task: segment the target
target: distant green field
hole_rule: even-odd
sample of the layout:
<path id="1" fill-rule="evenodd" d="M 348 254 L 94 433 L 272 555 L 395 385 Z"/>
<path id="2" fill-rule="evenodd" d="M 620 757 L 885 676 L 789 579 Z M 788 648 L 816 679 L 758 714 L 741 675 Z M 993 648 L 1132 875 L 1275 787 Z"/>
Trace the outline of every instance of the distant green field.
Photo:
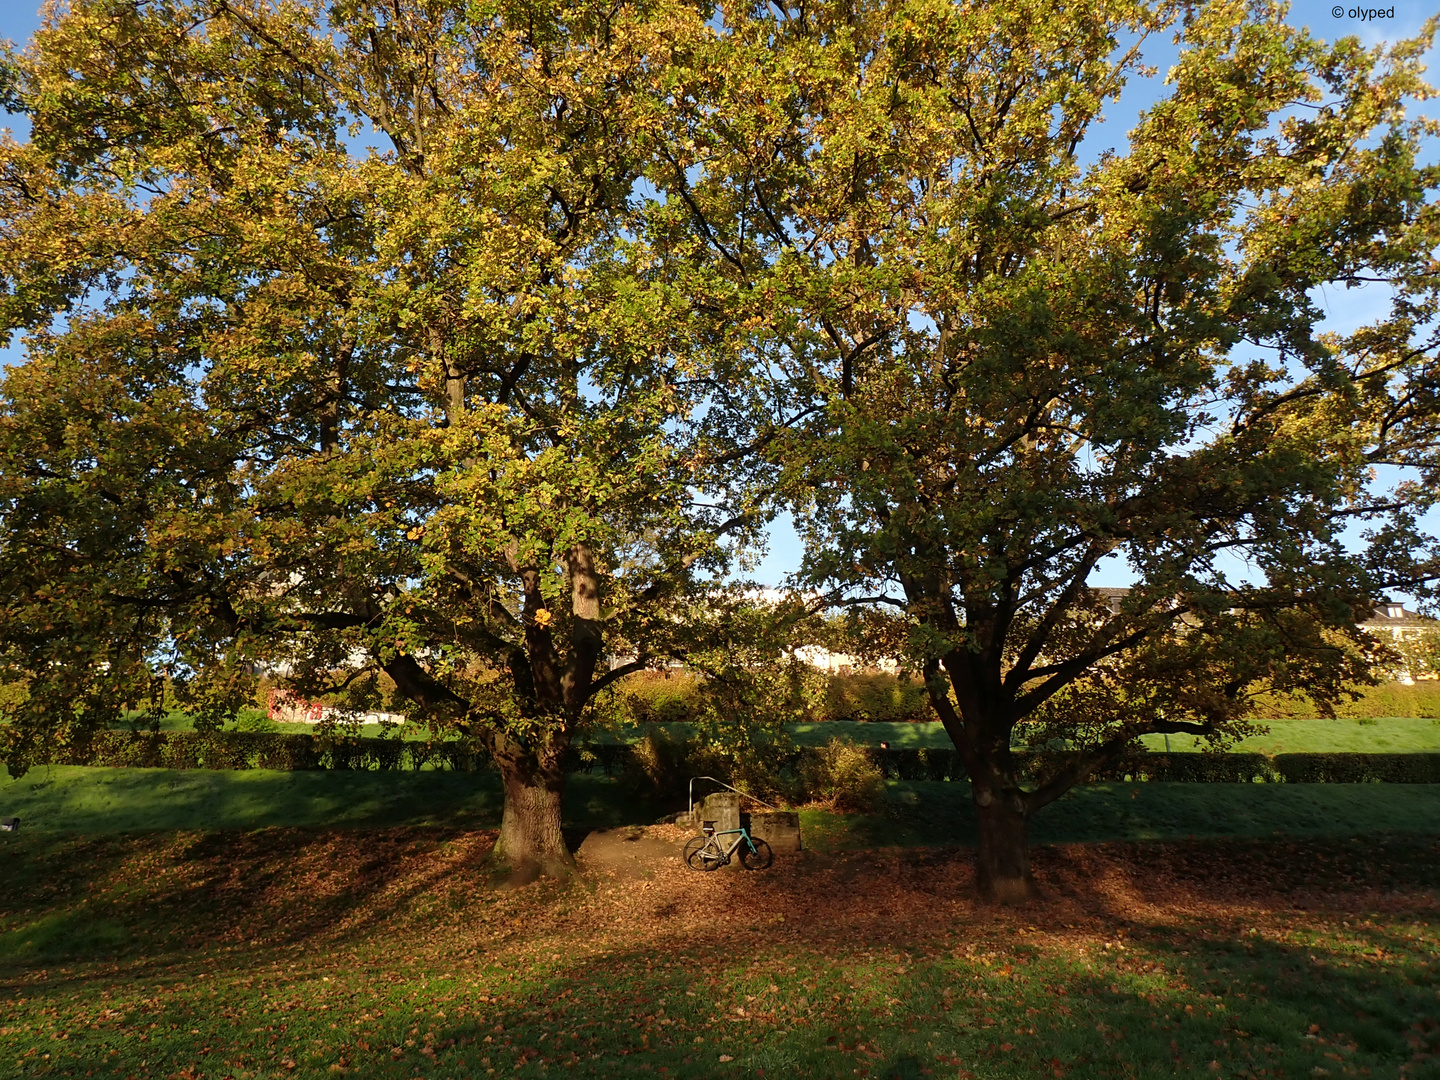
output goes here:
<path id="1" fill-rule="evenodd" d="M 1234 748 L 1238 751 L 1267 753 L 1296 752 L 1440 752 L 1440 720 L 1412 718 L 1391 718 L 1372 721 L 1294 719 L 1265 721 L 1269 734 L 1242 741 Z M 794 739 L 803 745 L 819 745 L 838 735 L 873 746 L 887 740 L 893 748 L 948 748 L 953 746 L 940 723 L 827 722 L 789 726 Z M 1195 738 L 1170 736 L 1169 742 L 1172 752 L 1197 750 Z M 1154 752 L 1166 749 L 1164 736 L 1146 736 L 1143 743 Z"/>
<path id="2" fill-rule="evenodd" d="M 1238 751 L 1267 753 L 1411 753 L 1440 751 L 1440 720 L 1417 718 L 1378 718 L 1373 720 L 1339 719 L 1291 719 L 1262 721 L 1270 733 L 1242 741 L 1234 748 Z M 1196 750 L 1198 741 L 1190 736 L 1169 736 L 1171 751 Z M 1150 735 L 1143 740 L 1149 750 L 1158 751 L 1165 750 L 1165 736 Z"/>

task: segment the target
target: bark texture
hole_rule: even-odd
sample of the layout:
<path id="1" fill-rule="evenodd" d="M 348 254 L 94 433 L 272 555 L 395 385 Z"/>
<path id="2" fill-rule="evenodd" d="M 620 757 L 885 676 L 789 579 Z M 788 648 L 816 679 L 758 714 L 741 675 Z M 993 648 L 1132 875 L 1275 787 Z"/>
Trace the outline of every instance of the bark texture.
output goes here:
<path id="1" fill-rule="evenodd" d="M 963 761 L 972 784 L 979 831 L 979 845 L 976 861 L 976 888 L 983 900 L 1005 904 L 1023 904 L 1039 895 L 1030 869 L 1027 830 L 1032 797 L 1022 790 L 1017 779 L 1015 763 L 1009 747 L 1013 722 L 1007 722 L 997 700 L 1003 701 L 999 688 L 992 686 L 990 698 L 976 692 L 976 686 L 985 684 L 965 666 L 970 657 L 957 653 L 946 658 L 946 669 L 962 708 L 970 707 L 966 716 L 949 701 L 936 677 L 940 666 L 936 665 L 927 673 L 931 702 Z"/>
<path id="2" fill-rule="evenodd" d="M 979 826 L 979 848 L 977 856 L 977 885 L 982 899 L 1001 904 L 1022 904 L 1039 896 L 1030 868 L 1026 817 L 1023 804 L 1017 796 L 995 796 L 989 789 L 976 787 L 974 798 Z"/>
<path id="3" fill-rule="evenodd" d="M 520 753 L 496 753 L 496 760 L 501 773 L 504 791 L 504 806 L 500 833 L 493 852 L 494 859 L 518 870 L 531 869 L 545 876 L 564 877 L 574 872 L 575 863 L 563 836 L 561 819 L 564 776 L 559 753 L 540 756 Z"/>

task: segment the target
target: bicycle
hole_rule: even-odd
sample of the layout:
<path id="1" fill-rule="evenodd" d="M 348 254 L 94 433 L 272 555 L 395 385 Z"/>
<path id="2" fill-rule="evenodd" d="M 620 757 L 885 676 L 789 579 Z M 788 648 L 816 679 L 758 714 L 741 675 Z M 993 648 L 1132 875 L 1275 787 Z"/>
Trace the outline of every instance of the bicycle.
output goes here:
<path id="1" fill-rule="evenodd" d="M 761 870 L 768 868 L 773 863 L 773 853 L 769 845 L 762 839 L 752 838 L 746 828 L 716 831 L 714 821 L 702 822 L 702 835 L 691 838 L 685 845 L 683 856 L 687 865 L 696 870 L 709 872 L 729 863 L 738 850 L 740 862 L 746 869 Z M 719 836 L 736 836 L 727 849 L 722 846 Z"/>

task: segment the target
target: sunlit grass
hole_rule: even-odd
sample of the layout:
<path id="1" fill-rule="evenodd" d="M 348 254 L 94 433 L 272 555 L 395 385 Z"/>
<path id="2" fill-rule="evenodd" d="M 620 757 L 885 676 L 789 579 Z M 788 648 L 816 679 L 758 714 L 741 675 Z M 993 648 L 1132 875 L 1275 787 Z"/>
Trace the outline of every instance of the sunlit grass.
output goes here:
<path id="1" fill-rule="evenodd" d="M 177 770 L 63 766 L 33 768 L 18 781 L 0 773 L 0 816 L 20 816 L 25 831 L 56 831 L 95 834 L 149 830 L 254 828 L 280 826 L 339 826 L 438 825 L 482 828 L 499 825 L 502 806 L 501 786 L 496 772 L 408 771 Z M 668 807 L 641 799 L 617 779 L 576 773 L 568 779 L 566 819 L 580 826 L 652 821 Z"/>
<path id="2" fill-rule="evenodd" d="M 496 773 L 208 770 L 39 767 L 19 781 L 0 776 L 0 816 L 20 816 L 23 829 L 94 834 L 165 829 L 425 825 L 483 828 L 499 826 L 502 799 Z M 1440 820 L 1440 785 L 1100 783 L 1081 787 L 1034 817 L 1030 832 L 1035 843 L 1170 839 L 1190 837 L 1348 835 L 1387 830 L 1430 832 Z M 975 842 L 975 820 L 967 783 L 890 781 L 885 806 L 875 814 L 843 816 L 812 809 L 801 812 L 809 844 L 824 849 Z M 588 827 L 649 822 L 684 808 L 684 799 L 643 798 L 624 777 L 596 773 L 569 776 L 565 808 L 566 824 Z"/>

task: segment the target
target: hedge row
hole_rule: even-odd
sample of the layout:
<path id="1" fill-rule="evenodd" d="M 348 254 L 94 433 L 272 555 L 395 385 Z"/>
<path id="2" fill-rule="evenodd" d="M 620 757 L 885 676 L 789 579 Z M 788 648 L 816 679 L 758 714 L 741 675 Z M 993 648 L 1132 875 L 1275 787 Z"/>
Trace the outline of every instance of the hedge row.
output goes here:
<path id="1" fill-rule="evenodd" d="M 436 768 L 473 772 L 492 767 L 484 750 L 460 741 L 429 743 L 348 736 L 236 732 L 187 732 L 151 733 L 100 732 L 88 744 L 72 746 L 52 764 L 129 767 L 308 770 L 380 770 Z M 1291 753 L 1269 757 L 1259 754 L 1158 753 L 1135 755 L 1095 774 L 1094 779 L 1126 781 L 1344 783 L 1440 783 L 1440 754 Z M 940 781 L 967 779 L 958 755 L 953 749 L 863 749 L 887 779 Z M 632 746 L 610 744 L 572 748 L 567 765 L 569 771 L 603 771 L 608 776 L 638 769 Z M 1022 776 L 1032 778 L 1060 764 L 1059 756 L 1051 753 L 1015 753 Z M 801 748 L 774 762 L 781 772 L 798 776 L 805 756 L 819 753 L 816 748 Z"/>
<path id="2" fill-rule="evenodd" d="M 897 721 L 932 721 L 936 719 L 923 683 L 917 679 L 902 680 L 893 675 L 874 673 L 824 676 L 822 693 L 806 704 L 806 720 Z M 648 672 L 629 676 L 617 685 L 623 711 L 632 723 L 692 720 L 699 711 L 703 679 L 689 674 Z M 1392 681 L 1358 688 L 1359 697 L 1335 703 L 1336 717 L 1355 719 L 1390 717 L 1440 718 L 1440 680 L 1422 680 L 1407 684 Z M 1321 718 L 1321 712 L 1307 696 L 1262 693 L 1255 699 L 1251 714 L 1256 720 Z"/>
<path id="3" fill-rule="evenodd" d="M 89 743 L 73 745 L 51 759 L 51 764 L 121 767 L 232 770 L 258 768 L 286 771 L 309 770 L 416 770 L 427 767 L 457 771 L 481 771 L 493 766 L 484 749 L 463 741 L 425 742 L 369 737 L 259 732 L 107 732 L 97 733 Z M 589 772 L 599 767 L 609 776 L 632 766 L 632 747 L 612 744 L 572 748 L 567 755 L 567 770 Z"/>
<path id="4" fill-rule="evenodd" d="M 1131 756 L 1096 772 L 1091 779 L 1114 781 L 1150 781 L 1224 783 L 1251 782 L 1290 783 L 1440 783 L 1440 753 L 1293 753 L 1270 756 L 1251 753 L 1154 753 Z M 967 778 L 958 754 L 952 749 L 892 749 L 870 751 L 872 758 L 887 778 L 909 780 L 962 780 Z M 1057 754 L 1016 752 L 1015 756 L 1020 773 L 1029 780 L 1049 772 L 1062 762 Z"/>
<path id="5" fill-rule="evenodd" d="M 136 733 L 108 731 L 96 734 L 90 742 L 73 746 L 51 763 L 119 767 L 306 770 L 371 770 L 418 769 L 426 765 L 463 771 L 489 767 L 489 758 L 484 751 L 462 742 L 430 743 L 337 735 L 329 736 L 259 732 L 184 732 Z"/>
<path id="6" fill-rule="evenodd" d="M 1408 684 L 1391 681 L 1372 686 L 1360 688 L 1360 696 L 1354 700 L 1342 700 L 1334 705 L 1335 717 L 1343 719 L 1358 719 L 1396 717 L 1440 718 L 1440 680 L 1423 680 Z M 1259 720 L 1278 719 L 1315 719 L 1321 717 L 1321 713 L 1310 699 L 1302 694 L 1287 696 L 1265 693 L 1255 699 L 1251 715 Z"/>

